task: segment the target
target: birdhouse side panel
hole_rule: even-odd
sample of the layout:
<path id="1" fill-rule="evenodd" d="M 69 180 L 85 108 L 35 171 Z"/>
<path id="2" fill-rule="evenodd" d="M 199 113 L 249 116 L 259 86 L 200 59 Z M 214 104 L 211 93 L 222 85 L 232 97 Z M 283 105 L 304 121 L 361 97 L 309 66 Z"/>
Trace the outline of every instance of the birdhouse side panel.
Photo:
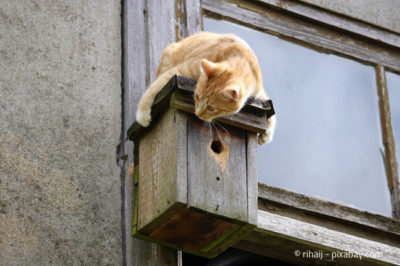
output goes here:
<path id="1" fill-rule="evenodd" d="M 186 114 L 171 108 L 154 122 L 150 130 L 140 138 L 139 147 L 139 154 L 140 158 L 139 163 L 138 204 L 138 230 L 142 229 L 161 216 L 172 206 L 178 202 L 187 204 L 187 154 L 186 141 L 187 137 L 186 128 Z"/>

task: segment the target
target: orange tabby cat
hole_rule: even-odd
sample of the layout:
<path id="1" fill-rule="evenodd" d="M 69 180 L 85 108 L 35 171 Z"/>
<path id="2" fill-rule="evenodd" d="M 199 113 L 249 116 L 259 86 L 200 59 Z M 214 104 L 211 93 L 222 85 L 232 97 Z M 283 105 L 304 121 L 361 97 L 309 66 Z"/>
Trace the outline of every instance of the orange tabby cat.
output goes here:
<path id="1" fill-rule="evenodd" d="M 156 95 L 173 75 L 177 74 L 193 78 L 198 80 L 195 90 L 195 114 L 201 119 L 208 122 L 217 117 L 232 114 L 240 111 L 249 96 L 254 96 L 264 99 L 268 99 L 263 87 L 262 77 L 257 58 L 246 42 L 232 34 L 219 34 L 203 32 L 191 36 L 176 43 L 170 44 L 163 52 L 160 64 L 157 71 L 157 78 L 146 91 L 139 104 L 136 116 L 137 120 L 142 126 L 147 127 L 151 120 L 150 112 L 153 101 Z M 260 145 L 270 142 L 273 136 L 276 120 L 275 115 L 268 119 L 266 132 L 258 136 L 258 141 Z"/>

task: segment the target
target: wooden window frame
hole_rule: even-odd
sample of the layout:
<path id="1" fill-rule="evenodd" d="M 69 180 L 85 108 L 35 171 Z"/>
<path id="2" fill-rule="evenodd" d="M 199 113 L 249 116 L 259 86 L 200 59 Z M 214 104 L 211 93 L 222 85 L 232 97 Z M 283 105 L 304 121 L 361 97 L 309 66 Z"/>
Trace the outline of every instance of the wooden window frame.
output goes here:
<path id="1" fill-rule="evenodd" d="M 299 258 L 292 253 L 296 250 L 320 250 L 324 252 L 331 252 L 335 250 L 366 254 L 382 254 L 381 258 L 368 258 L 369 263 L 400 263 L 400 250 L 398 246 L 400 242 L 400 206 L 397 164 L 394 152 L 394 141 L 390 119 L 390 109 L 386 85 L 385 70 L 400 73 L 400 36 L 392 32 L 297 1 L 262 0 L 249 2 L 245 1 L 223 1 L 203 0 L 201 7 L 205 15 L 238 23 L 320 51 L 340 55 L 375 67 L 381 119 L 387 177 L 392 202 L 393 218 L 378 215 L 281 189 L 259 184 L 259 196 L 258 228 L 235 246 L 235 247 L 295 263 L 310 263 L 310 259 Z M 274 237 L 274 245 L 269 244 Z"/>
<path id="2" fill-rule="evenodd" d="M 203 15 L 229 20 L 279 37 L 319 51 L 340 55 L 375 67 L 376 71 L 386 168 L 393 209 L 393 218 L 385 217 L 280 189 L 259 184 L 258 199 L 259 204 L 257 229 L 233 247 L 298 264 L 310 264 L 310 258 L 295 257 L 294 251 L 320 250 L 325 253 L 338 250 L 365 254 L 382 253 L 383 257 L 366 259 L 371 264 L 400 264 L 400 191 L 394 139 L 390 119 L 390 109 L 385 76 L 386 71 L 400 73 L 400 34 L 302 2 L 290 0 L 256 0 L 252 1 L 212 0 L 123 0 L 123 133 L 121 140 L 120 154 L 125 160 L 125 167 L 132 163 L 133 147 L 132 142 L 123 142 L 126 138 L 126 131 L 133 122 L 138 102 L 142 94 L 154 77 L 162 50 L 168 43 L 179 40 L 201 30 Z M 134 194 L 132 180 L 122 178 L 122 195 L 124 265 L 182 265 L 182 254 L 171 249 L 130 237 L 132 201 Z M 365 265 L 366 260 L 338 260 L 339 262 Z"/>

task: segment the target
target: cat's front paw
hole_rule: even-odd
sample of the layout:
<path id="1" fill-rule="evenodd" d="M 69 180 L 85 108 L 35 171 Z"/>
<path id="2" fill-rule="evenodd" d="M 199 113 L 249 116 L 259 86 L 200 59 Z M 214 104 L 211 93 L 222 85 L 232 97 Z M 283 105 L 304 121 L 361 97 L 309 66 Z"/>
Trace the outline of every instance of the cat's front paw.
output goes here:
<path id="1" fill-rule="evenodd" d="M 260 133 L 258 136 L 258 143 L 259 145 L 263 145 L 268 143 L 272 141 L 272 135 L 270 134 L 264 133 Z"/>
<path id="2" fill-rule="evenodd" d="M 149 111 L 142 111 L 139 109 L 136 114 L 136 119 L 138 123 L 144 127 L 146 127 L 150 125 L 151 119 L 151 112 Z"/>

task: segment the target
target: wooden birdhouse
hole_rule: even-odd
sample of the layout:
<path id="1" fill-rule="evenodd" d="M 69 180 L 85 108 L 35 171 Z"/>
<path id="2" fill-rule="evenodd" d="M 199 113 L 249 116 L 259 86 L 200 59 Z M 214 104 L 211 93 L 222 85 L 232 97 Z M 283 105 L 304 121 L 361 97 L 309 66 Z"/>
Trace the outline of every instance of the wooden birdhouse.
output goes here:
<path id="1" fill-rule="evenodd" d="M 199 119 L 194 114 L 193 92 L 196 80 L 174 75 L 157 96 L 152 107 L 152 124 L 145 129 L 135 122 L 128 131 L 129 139 L 135 141 L 134 162 L 135 172 L 134 176 L 136 188 L 133 221 L 133 236 L 145 239 L 182 250 L 194 254 L 207 257 L 214 257 L 232 245 L 253 229 L 257 224 L 257 133 L 266 131 L 267 113 L 273 110 L 270 101 L 250 99 L 239 113 L 217 119 L 217 123 L 211 125 Z"/>

